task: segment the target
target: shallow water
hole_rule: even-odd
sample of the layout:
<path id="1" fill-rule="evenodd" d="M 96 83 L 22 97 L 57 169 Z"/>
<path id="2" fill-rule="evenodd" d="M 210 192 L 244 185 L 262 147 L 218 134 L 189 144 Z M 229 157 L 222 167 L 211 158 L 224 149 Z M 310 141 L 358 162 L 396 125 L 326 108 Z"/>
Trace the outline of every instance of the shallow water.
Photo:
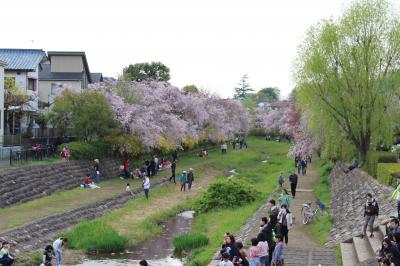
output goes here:
<path id="1" fill-rule="evenodd" d="M 145 242 L 139 246 L 128 249 L 124 252 L 118 253 L 105 254 L 90 256 L 90 260 L 76 266 L 109 266 L 113 265 L 117 266 L 130 265 L 139 265 L 139 260 L 146 259 L 153 266 L 182 266 L 183 262 L 179 259 L 171 257 L 173 253 L 174 249 L 172 242 L 173 237 L 180 234 L 190 232 L 193 215 L 194 211 L 188 211 L 181 213 L 175 218 L 167 222 L 163 227 L 163 232 L 157 237 Z"/>

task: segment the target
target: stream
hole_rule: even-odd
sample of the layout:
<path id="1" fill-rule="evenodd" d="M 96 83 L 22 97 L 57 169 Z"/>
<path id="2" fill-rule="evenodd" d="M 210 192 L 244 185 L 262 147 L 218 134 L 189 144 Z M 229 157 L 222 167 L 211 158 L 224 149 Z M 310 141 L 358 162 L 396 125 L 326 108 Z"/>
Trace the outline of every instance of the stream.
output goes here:
<path id="1" fill-rule="evenodd" d="M 172 242 L 174 236 L 185 233 L 190 232 L 194 211 L 186 211 L 179 214 L 174 218 L 168 221 L 163 227 L 162 233 L 158 236 L 141 244 L 141 245 L 135 247 L 129 248 L 124 252 L 89 256 L 89 260 L 75 266 L 126 266 L 124 265 L 134 266 L 139 265 L 140 260 L 145 259 L 151 266 L 182 266 L 183 262 L 181 259 L 172 257 L 174 249 Z"/>

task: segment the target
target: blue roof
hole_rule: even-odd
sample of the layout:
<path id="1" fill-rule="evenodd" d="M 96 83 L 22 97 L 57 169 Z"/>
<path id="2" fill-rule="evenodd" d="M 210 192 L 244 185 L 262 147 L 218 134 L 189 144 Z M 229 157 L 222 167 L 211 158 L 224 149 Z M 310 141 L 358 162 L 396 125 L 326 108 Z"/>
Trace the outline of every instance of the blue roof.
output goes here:
<path id="1" fill-rule="evenodd" d="M 102 73 L 90 73 L 92 82 L 93 83 L 103 82 L 103 78 Z"/>
<path id="2" fill-rule="evenodd" d="M 44 51 L 40 49 L 0 49 L 0 60 L 7 63 L 6 70 L 19 70 L 34 71 L 46 55 Z"/>

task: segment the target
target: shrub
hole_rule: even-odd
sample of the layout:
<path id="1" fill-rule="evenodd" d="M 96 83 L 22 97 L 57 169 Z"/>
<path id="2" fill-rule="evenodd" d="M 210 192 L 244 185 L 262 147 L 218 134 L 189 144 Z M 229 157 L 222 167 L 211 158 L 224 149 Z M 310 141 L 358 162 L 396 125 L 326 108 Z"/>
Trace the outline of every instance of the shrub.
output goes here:
<path id="1" fill-rule="evenodd" d="M 77 160 L 92 160 L 96 158 L 100 159 L 108 156 L 110 152 L 109 146 L 104 142 L 97 141 L 95 142 L 86 142 L 74 141 L 76 142 L 71 142 L 67 144 L 63 144 L 58 146 L 58 152 L 60 153 L 63 146 L 67 146 L 70 152 L 70 159 Z"/>
<path id="2" fill-rule="evenodd" d="M 388 152 L 373 151 L 368 153 L 366 165 L 368 173 L 374 177 L 376 178 L 377 177 L 377 173 L 378 163 L 397 163 L 398 158 L 397 154 L 392 153 Z"/>
<path id="3" fill-rule="evenodd" d="M 184 251 L 188 251 L 194 249 L 207 245 L 209 241 L 208 237 L 202 234 L 198 233 L 187 233 L 189 234 L 184 234 L 174 237 L 173 241 L 172 241 L 175 248 L 175 251 L 180 254 Z"/>
<path id="4" fill-rule="evenodd" d="M 392 175 L 395 174 L 400 173 L 400 164 L 396 163 L 379 163 L 377 169 L 377 180 L 381 183 L 385 185 L 392 186 L 396 186 L 396 179 L 397 178 Z"/>
<path id="5" fill-rule="evenodd" d="M 89 222 L 82 222 L 77 226 L 65 235 L 69 241 L 68 246 L 72 249 L 81 249 L 87 252 L 114 252 L 119 251 L 123 249 L 129 240 L 125 237 L 121 236 L 109 225 L 102 221 L 93 221 Z"/>
<path id="6" fill-rule="evenodd" d="M 195 205 L 195 209 L 199 212 L 206 212 L 218 208 L 231 208 L 244 205 L 251 202 L 255 201 L 258 195 L 259 195 L 255 188 L 248 183 L 243 181 L 235 180 L 230 180 L 222 179 L 224 180 L 219 180 L 209 185 L 208 189 L 204 193 L 200 199 Z"/>

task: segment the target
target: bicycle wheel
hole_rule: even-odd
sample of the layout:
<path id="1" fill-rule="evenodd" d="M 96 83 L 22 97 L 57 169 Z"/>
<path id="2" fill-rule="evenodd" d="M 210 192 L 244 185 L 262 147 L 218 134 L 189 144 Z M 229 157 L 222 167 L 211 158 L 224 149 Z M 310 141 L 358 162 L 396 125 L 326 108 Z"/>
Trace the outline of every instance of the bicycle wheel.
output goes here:
<path id="1" fill-rule="evenodd" d="M 305 206 L 303 206 L 301 212 L 301 216 L 303 217 L 305 213 L 309 210 L 309 208 Z"/>
<path id="2" fill-rule="evenodd" d="M 303 216 L 303 221 L 302 221 L 305 226 L 310 220 L 311 216 L 308 212 L 304 212 L 302 218 Z"/>

